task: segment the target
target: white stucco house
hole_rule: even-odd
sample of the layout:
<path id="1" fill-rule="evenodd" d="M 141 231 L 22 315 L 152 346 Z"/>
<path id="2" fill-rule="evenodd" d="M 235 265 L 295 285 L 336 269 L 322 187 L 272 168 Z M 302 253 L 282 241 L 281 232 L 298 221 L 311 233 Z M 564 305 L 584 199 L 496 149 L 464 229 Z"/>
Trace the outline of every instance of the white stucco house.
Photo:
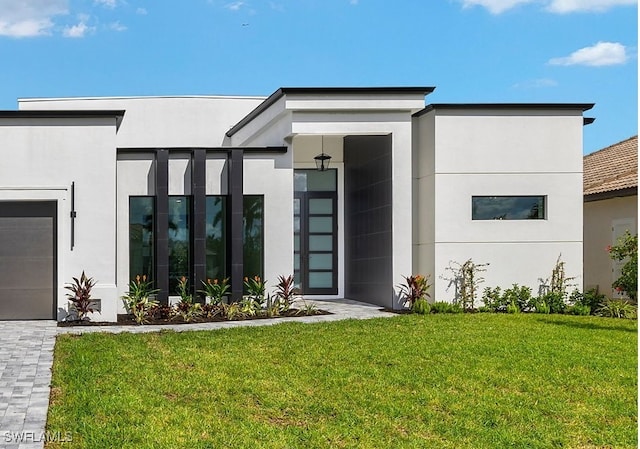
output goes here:
<path id="1" fill-rule="evenodd" d="M 101 299 L 101 310 L 92 319 L 112 321 L 123 311 L 120 299 L 136 274 L 146 274 L 159 289 L 162 302 L 175 294 L 176 279 L 186 275 L 196 289 L 204 279 L 230 277 L 234 298 L 241 296 L 243 276 L 261 275 L 272 287 L 279 275 L 295 274 L 297 284 L 308 298 L 349 298 L 392 308 L 401 307 L 396 288 L 406 274 L 430 274 L 433 300 L 453 300 L 454 292 L 444 278 L 451 262 L 473 261 L 491 264 L 483 275 L 488 286 L 528 285 L 537 292 L 539 278 L 549 275 L 560 253 L 570 275 L 582 283 L 582 130 L 589 104 L 424 104 L 433 87 L 379 87 L 375 88 L 281 88 L 268 97 L 226 97 L 222 96 L 20 99 L 18 111 L 0 111 L 0 249 L 0 319 L 62 319 L 68 314 L 64 286 L 83 271 L 98 281 L 93 295 Z M 317 155 L 331 156 L 326 170 L 317 170 Z"/>

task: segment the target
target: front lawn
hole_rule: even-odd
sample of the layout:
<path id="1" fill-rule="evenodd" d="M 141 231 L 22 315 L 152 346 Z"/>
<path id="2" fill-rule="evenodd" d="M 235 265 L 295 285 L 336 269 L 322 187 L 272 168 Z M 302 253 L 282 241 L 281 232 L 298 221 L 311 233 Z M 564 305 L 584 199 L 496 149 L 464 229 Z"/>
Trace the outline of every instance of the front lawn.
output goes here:
<path id="1" fill-rule="evenodd" d="M 55 352 L 52 395 L 47 427 L 48 432 L 72 432 L 72 443 L 47 443 L 48 448 L 400 448 L 637 448 L 637 321 L 554 315 L 459 314 L 455 315 L 400 316 L 395 318 L 315 324 L 289 323 L 266 327 L 178 333 L 65 335 L 58 337 Z"/>

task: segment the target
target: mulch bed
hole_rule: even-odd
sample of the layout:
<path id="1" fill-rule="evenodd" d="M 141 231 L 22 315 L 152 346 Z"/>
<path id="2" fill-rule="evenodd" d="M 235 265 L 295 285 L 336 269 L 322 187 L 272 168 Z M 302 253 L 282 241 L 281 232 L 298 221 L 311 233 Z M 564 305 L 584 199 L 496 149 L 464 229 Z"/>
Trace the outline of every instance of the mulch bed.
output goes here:
<path id="1" fill-rule="evenodd" d="M 213 317 L 199 317 L 187 322 L 183 320 L 179 315 L 172 318 L 152 318 L 144 325 L 173 325 L 215 322 L 238 321 L 244 321 L 288 317 L 298 317 L 324 315 L 331 315 L 331 312 L 322 309 L 318 309 L 307 315 L 298 309 L 291 309 L 287 312 L 276 316 L 259 315 L 246 317 L 240 317 L 229 320 L 218 315 Z M 70 321 L 61 321 L 57 323 L 58 327 L 91 326 L 140 326 L 135 321 L 132 315 L 126 314 L 118 314 L 117 322 L 109 322 L 85 320 L 81 321 L 76 320 Z"/>

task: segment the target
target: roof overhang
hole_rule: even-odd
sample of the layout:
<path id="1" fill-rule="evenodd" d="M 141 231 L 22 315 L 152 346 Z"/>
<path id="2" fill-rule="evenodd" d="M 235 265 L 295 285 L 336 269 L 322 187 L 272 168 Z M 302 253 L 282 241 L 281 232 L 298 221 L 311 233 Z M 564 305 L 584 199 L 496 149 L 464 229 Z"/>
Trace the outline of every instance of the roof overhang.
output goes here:
<path id="1" fill-rule="evenodd" d="M 125 114 L 125 110 L 16 110 L 0 110 L 0 118 L 15 119 L 25 118 L 29 119 L 46 118 L 80 119 L 87 118 L 94 118 L 98 117 L 103 118 L 115 118 L 116 122 L 116 129 L 119 128 Z"/>
<path id="2" fill-rule="evenodd" d="M 638 192 L 638 186 L 609 191 L 601 192 L 585 195 L 584 196 L 584 202 L 590 202 L 622 197 L 637 196 Z"/>
<path id="3" fill-rule="evenodd" d="M 277 90 L 226 133 L 227 137 L 231 137 L 257 118 L 262 114 L 284 98 L 283 110 L 322 110 L 326 111 L 356 109 L 383 110 L 388 109 L 403 110 L 414 110 L 423 107 L 425 96 L 434 91 L 435 87 L 426 87 L 284 87 Z M 407 96 L 410 100 L 420 99 L 422 105 L 416 107 L 416 103 L 398 100 Z M 385 98 L 389 104 L 383 104 L 375 101 Z M 362 103 L 369 101 L 369 106 Z M 396 99 L 395 103 L 392 99 Z"/>
<path id="4" fill-rule="evenodd" d="M 415 113 L 413 117 L 418 117 L 434 110 L 522 110 L 578 110 L 584 112 L 593 108 L 596 104 L 592 103 L 439 103 L 437 104 L 430 104 L 420 111 Z"/>

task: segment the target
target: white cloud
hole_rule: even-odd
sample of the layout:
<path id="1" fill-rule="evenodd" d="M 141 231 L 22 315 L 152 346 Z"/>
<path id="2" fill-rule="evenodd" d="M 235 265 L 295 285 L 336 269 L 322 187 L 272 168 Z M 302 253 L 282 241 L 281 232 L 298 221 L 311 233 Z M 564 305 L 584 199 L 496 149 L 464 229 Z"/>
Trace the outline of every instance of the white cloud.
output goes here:
<path id="1" fill-rule="evenodd" d="M 637 0 L 551 0 L 546 9 L 551 12 L 558 13 L 567 13 L 585 11 L 603 12 L 616 6 L 633 5 L 637 4 Z"/>
<path id="2" fill-rule="evenodd" d="M 500 14 L 522 4 L 535 3 L 544 7 L 549 12 L 561 14 L 575 12 L 602 12 L 617 6 L 632 5 L 637 4 L 638 0 L 460 0 L 465 8 L 476 6 L 480 6 L 486 8 L 491 14 Z"/>
<path id="3" fill-rule="evenodd" d="M 350 0 L 350 4 L 353 5 L 358 5 L 359 1 L 360 0 Z"/>
<path id="4" fill-rule="evenodd" d="M 519 89 L 533 89 L 554 87 L 558 85 L 557 81 L 547 78 L 539 78 L 525 81 L 520 83 L 516 83 L 512 88 Z"/>
<path id="5" fill-rule="evenodd" d="M 515 7 L 521 4 L 531 3 L 536 0 L 462 0 L 463 6 L 466 8 L 476 6 L 481 6 L 487 9 L 490 13 L 495 14 L 499 14 Z"/>
<path id="6" fill-rule="evenodd" d="M 109 24 L 109 29 L 119 32 L 121 32 L 127 30 L 127 28 L 124 24 L 123 26 L 119 21 L 117 21 Z"/>
<path id="7" fill-rule="evenodd" d="M 54 26 L 53 18 L 58 15 L 68 14 L 68 0 L 0 0 L 0 36 L 21 37 L 31 37 L 51 34 L 51 30 Z"/>
<path id="8" fill-rule="evenodd" d="M 553 58 L 549 60 L 549 64 L 567 66 L 575 65 L 596 66 L 604 66 L 624 64 L 628 58 L 625 46 L 619 43 L 607 42 L 600 42 L 590 47 L 585 47 L 573 52 L 569 56 L 563 57 Z"/>
<path id="9" fill-rule="evenodd" d="M 93 27 L 87 26 L 85 22 L 81 22 L 76 25 L 68 26 L 63 29 L 63 36 L 70 38 L 80 38 L 84 37 L 88 33 L 93 31 L 96 29 Z"/>
<path id="10" fill-rule="evenodd" d="M 144 8 L 140 7 L 136 9 L 136 13 L 140 15 L 147 15 L 148 13 L 148 11 Z"/>
<path id="11" fill-rule="evenodd" d="M 117 0 L 94 0 L 94 4 L 103 6 L 108 8 L 113 9 L 117 6 Z"/>
<path id="12" fill-rule="evenodd" d="M 244 5 L 245 7 L 245 2 L 241 1 L 236 1 L 225 5 L 225 8 L 230 10 L 232 11 L 236 11 L 240 10 Z"/>

